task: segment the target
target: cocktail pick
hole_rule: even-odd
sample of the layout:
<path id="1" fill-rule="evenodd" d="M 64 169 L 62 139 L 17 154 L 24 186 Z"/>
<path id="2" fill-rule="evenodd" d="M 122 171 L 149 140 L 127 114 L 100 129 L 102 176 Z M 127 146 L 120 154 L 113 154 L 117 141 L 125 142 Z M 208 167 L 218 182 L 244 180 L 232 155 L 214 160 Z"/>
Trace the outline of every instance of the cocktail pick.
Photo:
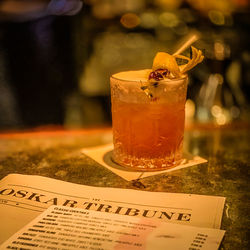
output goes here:
<path id="1" fill-rule="evenodd" d="M 196 31 L 195 31 L 191 33 L 185 38 L 184 42 L 181 43 L 181 47 L 180 45 L 179 48 L 171 55 L 175 56 L 180 54 L 184 51 L 200 38 L 200 34 Z"/>

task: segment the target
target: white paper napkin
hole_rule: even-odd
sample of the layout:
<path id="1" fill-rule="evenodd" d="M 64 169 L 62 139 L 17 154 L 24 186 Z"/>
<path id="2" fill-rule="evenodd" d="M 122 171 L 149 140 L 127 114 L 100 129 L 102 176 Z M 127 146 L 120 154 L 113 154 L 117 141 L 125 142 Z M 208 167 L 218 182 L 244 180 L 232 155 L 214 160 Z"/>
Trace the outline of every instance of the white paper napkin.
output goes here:
<path id="1" fill-rule="evenodd" d="M 84 148 L 82 149 L 82 153 L 83 153 L 97 162 L 111 171 L 124 179 L 129 181 L 138 179 L 169 172 L 196 165 L 207 162 L 207 160 L 198 156 L 194 156 L 188 153 L 184 153 L 183 159 L 180 165 L 176 166 L 173 168 L 165 170 L 147 172 L 141 171 L 136 170 L 136 171 L 128 169 L 117 164 L 113 161 L 112 161 L 111 157 L 113 148 L 113 144 L 105 144 L 107 145 L 95 146 L 97 147 Z"/>

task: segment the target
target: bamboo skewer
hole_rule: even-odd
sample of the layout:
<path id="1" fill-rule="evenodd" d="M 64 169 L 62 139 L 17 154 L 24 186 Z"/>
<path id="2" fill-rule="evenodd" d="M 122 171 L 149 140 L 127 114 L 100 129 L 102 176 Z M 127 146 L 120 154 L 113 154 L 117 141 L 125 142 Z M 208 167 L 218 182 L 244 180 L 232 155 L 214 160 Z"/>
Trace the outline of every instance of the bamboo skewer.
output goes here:
<path id="1" fill-rule="evenodd" d="M 200 37 L 199 33 L 196 32 L 192 34 L 188 36 L 188 37 L 185 41 L 179 48 L 174 54 L 173 52 L 173 56 L 175 56 L 180 54 L 184 51 L 200 38 Z"/>

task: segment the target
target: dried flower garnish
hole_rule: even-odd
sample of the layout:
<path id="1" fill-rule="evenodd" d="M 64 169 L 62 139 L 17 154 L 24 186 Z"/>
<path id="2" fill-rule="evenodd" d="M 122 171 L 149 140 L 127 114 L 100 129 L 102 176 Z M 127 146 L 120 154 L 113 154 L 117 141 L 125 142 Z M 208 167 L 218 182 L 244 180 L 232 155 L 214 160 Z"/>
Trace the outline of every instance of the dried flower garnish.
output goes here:
<path id="1" fill-rule="evenodd" d="M 159 81 L 164 79 L 165 78 L 169 77 L 170 71 L 167 69 L 158 69 L 156 70 L 151 72 L 149 75 L 148 79 L 154 81 Z"/>

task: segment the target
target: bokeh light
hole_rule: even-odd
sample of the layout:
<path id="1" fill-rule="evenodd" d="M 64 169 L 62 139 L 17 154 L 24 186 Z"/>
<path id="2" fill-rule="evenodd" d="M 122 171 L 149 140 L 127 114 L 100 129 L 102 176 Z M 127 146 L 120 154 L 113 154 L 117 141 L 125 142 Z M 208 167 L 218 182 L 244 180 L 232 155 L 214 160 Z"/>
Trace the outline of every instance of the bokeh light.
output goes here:
<path id="1" fill-rule="evenodd" d="M 211 108 L 211 112 L 214 117 L 218 117 L 222 114 L 222 110 L 220 106 L 216 105 L 215 105 Z"/>
<path id="2" fill-rule="evenodd" d="M 194 101 L 190 100 L 192 99 L 187 99 L 185 106 L 185 116 L 186 120 L 192 120 L 194 118 L 195 112 L 195 105 Z"/>
<path id="3" fill-rule="evenodd" d="M 225 23 L 225 18 L 222 12 L 220 11 L 214 10 L 212 10 L 208 12 L 208 16 L 211 22 L 215 24 L 216 25 L 224 25 Z"/>
<path id="4" fill-rule="evenodd" d="M 140 19 L 136 14 L 132 13 L 127 13 L 123 15 L 122 16 L 120 20 L 121 24 L 126 28 L 130 28 L 128 29 L 134 28 L 140 24 Z"/>
<path id="5" fill-rule="evenodd" d="M 225 56 L 225 47 L 223 43 L 224 42 L 218 41 L 217 40 L 214 44 L 214 50 L 215 58 L 218 60 L 224 60 Z"/>
<path id="6" fill-rule="evenodd" d="M 166 27 L 173 27 L 177 26 L 179 21 L 177 16 L 173 13 L 169 12 L 162 12 L 164 13 L 160 14 L 159 19 L 162 25 Z"/>
<path id="7" fill-rule="evenodd" d="M 155 28 L 159 23 L 158 17 L 156 13 L 154 12 L 145 12 L 143 13 L 142 13 L 140 17 L 141 21 L 140 25 L 143 27 L 148 29 L 149 28 Z"/>

